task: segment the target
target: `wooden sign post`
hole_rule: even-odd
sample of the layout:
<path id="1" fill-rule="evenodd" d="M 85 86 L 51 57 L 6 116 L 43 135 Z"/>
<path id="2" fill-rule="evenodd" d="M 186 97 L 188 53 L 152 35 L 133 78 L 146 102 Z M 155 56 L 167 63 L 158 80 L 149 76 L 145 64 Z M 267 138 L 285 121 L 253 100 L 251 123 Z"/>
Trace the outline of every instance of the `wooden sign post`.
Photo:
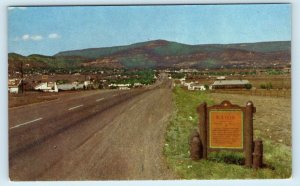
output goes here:
<path id="1" fill-rule="evenodd" d="M 261 156 L 256 154 L 264 154 L 261 152 L 254 152 L 253 131 L 253 114 L 256 110 L 252 102 L 250 101 L 246 103 L 246 107 L 240 107 L 240 106 L 231 104 L 229 101 L 224 101 L 219 105 L 214 105 L 208 108 L 205 102 L 199 105 L 197 109 L 199 116 L 199 129 L 200 133 L 199 137 L 200 143 L 200 159 L 206 159 L 209 152 L 222 150 L 243 151 L 245 158 L 245 166 L 249 167 L 253 167 L 253 153 L 257 158 Z M 255 149 L 262 149 L 262 142 L 256 144 L 260 145 Z M 254 167 L 261 167 L 261 164 L 257 163 Z M 262 157 L 256 161 L 257 162 L 262 161 Z"/>

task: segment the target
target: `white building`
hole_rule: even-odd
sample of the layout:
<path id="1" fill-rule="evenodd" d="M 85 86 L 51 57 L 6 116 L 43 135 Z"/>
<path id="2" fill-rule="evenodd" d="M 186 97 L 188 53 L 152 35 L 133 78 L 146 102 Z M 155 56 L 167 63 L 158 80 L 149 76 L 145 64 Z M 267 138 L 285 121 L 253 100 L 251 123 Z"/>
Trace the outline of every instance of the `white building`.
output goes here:
<path id="1" fill-rule="evenodd" d="M 220 80 L 225 80 L 227 78 L 224 76 L 219 76 L 215 79 Z"/>
<path id="2" fill-rule="evenodd" d="M 21 85 L 22 80 L 20 79 L 9 79 L 8 84 L 8 92 L 11 93 L 17 93 L 15 94 L 19 93 L 19 92 Z"/>
<path id="3" fill-rule="evenodd" d="M 194 83 L 195 82 L 184 82 L 183 85 L 189 87 L 190 85 Z"/>
<path id="4" fill-rule="evenodd" d="M 119 90 L 129 90 L 130 88 L 126 86 L 119 86 Z"/>
<path id="5" fill-rule="evenodd" d="M 190 85 L 189 83 L 188 90 L 196 90 L 205 91 L 206 89 L 204 85 L 197 84 L 195 83 L 191 83 Z"/>
<path id="6" fill-rule="evenodd" d="M 131 88 L 129 88 L 131 84 L 110 84 L 109 87 L 116 87 L 121 90 L 127 90 Z"/>
<path id="7" fill-rule="evenodd" d="M 134 83 L 134 87 L 142 87 L 143 85 L 144 84 L 138 83 Z"/>
<path id="8" fill-rule="evenodd" d="M 61 84 L 57 86 L 58 88 L 58 90 L 77 90 L 82 89 L 84 88 L 84 84 L 79 84 L 78 82 L 76 83 L 72 82 L 74 83 L 62 84 Z"/>
<path id="9" fill-rule="evenodd" d="M 245 86 L 251 83 L 247 80 L 220 80 L 216 81 L 211 85 L 212 89 L 243 89 L 247 87 Z"/>
<path id="10" fill-rule="evenodd" d="M 34 87 L 35 90 L 39 90 L 45 92 L 58 92 L 58 88 L 56 84 L 56 82 L 43 82 L 45 83 L 41 83 Z"/>
<path id="11" fill-rule="evenodd" d="M 85 82 L 84 80 L 84 86 L 86 86 L 86 87 L 93 84 L 92 83 L 90 80 L 86 80 Z"/>

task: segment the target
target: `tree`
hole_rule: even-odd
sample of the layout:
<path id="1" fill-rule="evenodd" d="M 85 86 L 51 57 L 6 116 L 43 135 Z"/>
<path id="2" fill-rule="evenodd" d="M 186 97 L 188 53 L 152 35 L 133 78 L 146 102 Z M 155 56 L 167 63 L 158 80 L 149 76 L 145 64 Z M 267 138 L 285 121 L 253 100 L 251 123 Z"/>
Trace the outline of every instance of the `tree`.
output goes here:
<path id="1" fill-rule="evenodd" d="M 245 87 L 247 89 L 251 89 L 252 88 L 252 84 L 246 84 Z"/>

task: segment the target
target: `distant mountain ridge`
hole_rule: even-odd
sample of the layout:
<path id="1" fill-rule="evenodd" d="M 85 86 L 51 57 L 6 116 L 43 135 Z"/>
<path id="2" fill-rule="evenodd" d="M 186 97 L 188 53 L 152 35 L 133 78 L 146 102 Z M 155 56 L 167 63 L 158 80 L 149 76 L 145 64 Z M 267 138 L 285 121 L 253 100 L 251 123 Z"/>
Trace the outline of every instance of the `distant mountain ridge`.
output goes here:
<path id="1" fill-rule="evenodd" d="M 26 57 L 13 53 L 9 53 L 9 61 L 14 61 L 14 59 L 27 59 L 28 63 L 33 62 L 35 64 L 38 62 L 43 65 L 53 67 L 57 66 L 62 67 L 77 66 L 107 68 L 198 68 L 243 67 L 260 66 L 262 67 L 276 65 L 283 66 L 290 63 L 291 55 L 291 41 L 279 41 L 252 43 L 230 44 L 213 44 L 191 45 L 163 40 L 155 40 L 123 46 L 84 49 L 80 50 L 63 51 L 51 56 L 46 56 L 34 54 Z"/>
<path id="2" fill-rule="evenodd" d="M 63 51 L 56 54 L 53 56 L 80 56 L 90 58 L 88 57 L 96 58 L 105 56 L 110 55 L 122 51 L 139 47 L 142 47 L 148 45 L 173 47 L 175 44 L 182 48 L 184 47 L 188 48 L 193 51 L 198 50 L 198 51 L 203 50 L 205 51 L 205 48 L 213 49 L 220 49 L 227 48 L 238 49 L 256 52 L 270 52 L 287 51 L 291 51 L 291 41 L 279 41 L 265 42 L 249 43 L 227 44 L 211 44 L 191 45 L 185 44 L 163 40 L 154 40 L 152 41 L 137 43 L 129 45 L 121 46 L 106 47 L 98 48 L 90 48 L 78 50 Z M 168 49 L 172 50 L 171 48 Z"/>

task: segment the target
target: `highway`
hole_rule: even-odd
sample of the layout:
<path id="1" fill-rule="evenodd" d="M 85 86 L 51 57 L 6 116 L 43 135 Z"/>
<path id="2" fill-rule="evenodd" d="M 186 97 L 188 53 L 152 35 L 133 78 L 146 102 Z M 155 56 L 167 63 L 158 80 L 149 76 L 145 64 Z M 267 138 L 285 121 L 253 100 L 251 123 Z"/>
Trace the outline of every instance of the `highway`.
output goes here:
<path id="1" fill-rule="evenodd" d="M 9 174 L 11 180 L 29 181 L 40 180 L 116 180 L 139 179 L 172 179 L 176 177 L 167 167 L 162 153 L 165 130 L 172 112 L 172 94 L 171 90 L 172 82 L 165 77 L 154 85 L 145 89 L 119 90 L 110 90 L 88 91 L 84 93 L 75 93 L 69 96 L 62 96 L 57 100 L 9 109 Z"/>

